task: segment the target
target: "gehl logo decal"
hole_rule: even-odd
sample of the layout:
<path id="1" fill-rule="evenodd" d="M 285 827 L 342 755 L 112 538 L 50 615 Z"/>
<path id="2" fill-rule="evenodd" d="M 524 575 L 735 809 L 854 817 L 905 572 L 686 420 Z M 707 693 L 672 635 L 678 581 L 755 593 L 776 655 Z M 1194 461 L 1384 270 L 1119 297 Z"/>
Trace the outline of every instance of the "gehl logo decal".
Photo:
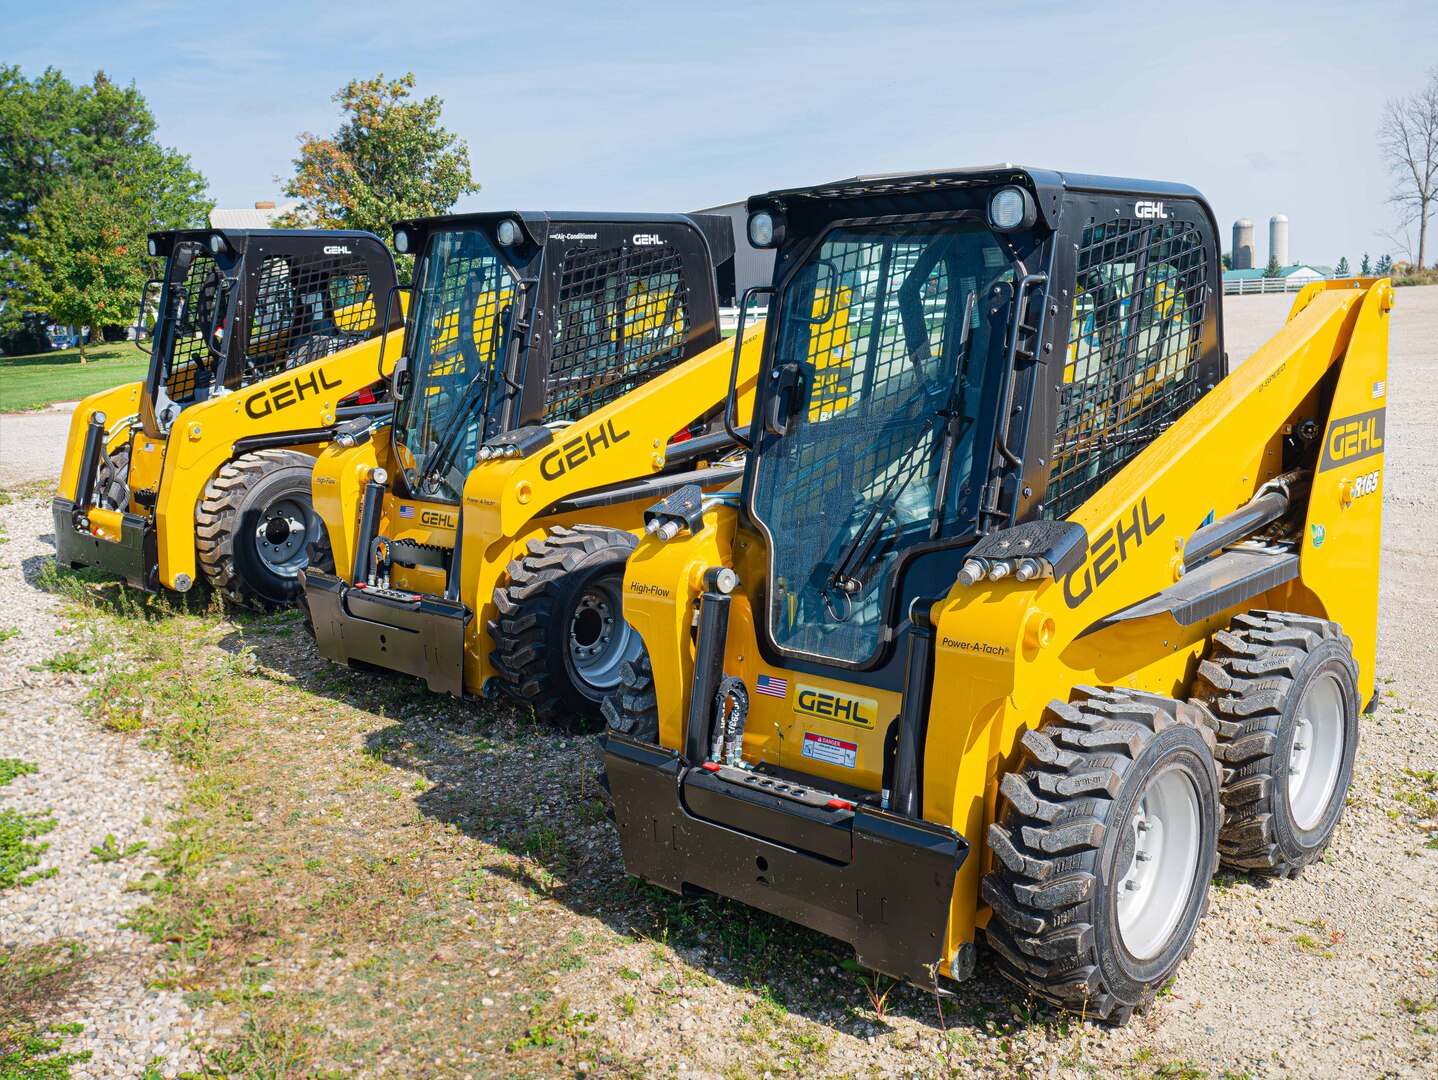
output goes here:
<path id="1" fill-rule="evenodd" d="M 336 245 L 328 245 L 323 248 L 323 253 L 327 255 L 351 255 L 351 250 L 348 246 Z"/>
<path id="2" fill-rule="evenodd" d="M 328 376 L 322 369 L 305 376 L 299 376 L 271 388 L 253 393 L 245 399 L 245 411 L 253 419 L 257 420 L 295 405 L 309 397 L 318 395 L 322 392 L 339 388 L 344 380 L 330 381 Z"/>
<path id="3" fill-rule="evenodd" d="M 591 433 L 580 435 L 568 440 L 542 458 L 540 464 L 541 475 L 548 480 L 557 480 L 570 470 L 597 456 L 630 436 L 630 431 L 618 433 L 613 420 L 609 420 Z"/>
<path id="4" fill-rule="evenodd" d="M 1160 513 L 1156 519 L 1151 518 L 1145 497 L 1115 524 L 1104 531 L 1089 547 L 1085 563 L 1064 578 L 1063 591 L 1066 604 L 1071 609 L 1076 608 L 1110 577 L 1115 570 L 1165 521 L 1165 515 Z"/>
<path id="5" fill-rule="evenodd" d="M 876 722 L 878 706 L 874 700 L 833 693 L 819 688 L 798 684 L 794 712 L 823 719 L 832 720 L 867 728 L 872 728 Z"/>
<path id="6" fill-rule="evenodd" d="M 1135 217 L 1142 219 L 1150 219 L 1167 220 L 1169 216 L 1166 212 L 1163 201 L 1140 200 L 1136 202 L 1134 208 Z"/>
<path id="7" fill-rule="evenodd" d="M 450 514 L 431 510 L 423 510 L 420 515 L 420 521 L 424 525 L 452 530 L 456 527 L 454 516 Z"/>
<path id="8" fill-rule="evenodd" d="M 1384 453 L 1385 409 L 1379 409 L 1348 417 L 1337 419 L 1330 423 L 1324 440 L 1323 455 L 1319 467 L 1319 472 Z"/>

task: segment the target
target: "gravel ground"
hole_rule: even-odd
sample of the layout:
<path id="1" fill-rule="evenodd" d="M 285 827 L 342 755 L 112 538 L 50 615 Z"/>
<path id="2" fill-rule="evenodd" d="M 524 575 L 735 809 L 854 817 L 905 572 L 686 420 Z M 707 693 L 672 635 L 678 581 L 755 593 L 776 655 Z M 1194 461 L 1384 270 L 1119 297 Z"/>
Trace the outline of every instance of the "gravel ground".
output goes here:
<path id="1" fill-rule="evenodd" d="M 1329 858 L 1295 881 L 1271 883 L 1221 874 L 1196 950 L 1152 1015 L 1120 1030 L 1091 1027 L 1057 1036 L 1051 1049 L 1017 1061 L 975 1026 L 975 1052 L 955 1064 L 958 1075 L 1147 1075 L 1188 1062 L 1212 1076 L 1438 1076 L 1438 1041 L 1431 1033 L 1437 1014 L 1404 1007 L 1434 1002 L 1438 989 L 1438 852 L 1422 846 L 1435 825 L 1412 820 L 1395 796 L 1415 782 L 1409 773 L 1438 769 L 1438 644 L 1430 624 L 1438 593 L 1433 557 L 1420 539 L 1438 512 L 1438 288 L 1400 290 L 1392 332 L 1379 663 L 1385 696 L 1376 715 L 1365 717 L 1352 797 Z M 94 961 L 88 979 L 54 1020 L 83 1019 L 87 1032 L 73 1047 L 95 1049 L 92 1076 L 133 1075 L 154 1055 L 174 1069 L 196 1063 L 184 1044 L 187 1029 L 205 1019 L 186 1010 L 179 995 L 146 987 L 157 956 L 137 935 L 116 928 L 138 899 L 123 888 L 150 868 L 146 855 L 106 865 L 89 858 L 89 847 L 111 832 L 121 841 L 159 842 L 179 780 L 165 760 L 121 736 L 97 731 L 78 711 L 85 678 L 29 670 L 46 658 L 78 646 L 55 601 L 32 585 L 50 544 L 46 502 L 26 498 L 3 511 L 10 542 L 0 552 L 0 627 L 19 626 L 22 634 L 0 644 L 0 755 L 33 761 L 41 770 L 0 789 L 0 799 L 27 811 L 50 810 L 58 820 L 44 866 L 59 866 L 58 877 L 0 894 L 0 940 L 6 948 L 64 938 L 86 942 Z M 630 961 L 619 955 L 596 960 L 564 990 L 572 1005 L 599 1015 L 597 1031 L 655 1071 L 715 1076 L 753 1059 L 735 1039 L 736 1017 L 755 1008 L 754 988 L 734 983 L 701 949 L 669 951 L 683 987 L 679 1007 L 631 1019 L 618 1014 L 605 968 Z M 828 1047 L 807 1073 L 899 1076 L 934 1072 L 937 1024 L 917 1001 L 865 1029 L 844 1021 L 844 1004 L 805 989 L 810 972 L 794 971 L 786 1004 L 798 1032 L 815 1031 Z M 1235 364 L 1282 324 L 1289 297 L 1230 300 L 1225 309 L 1229 352 Z M 975 995 L 1015 1000 L 986 973 L 972 986 Z M 18 436 L 7 416 L 0 423 L 8 456 Z M 584 927 L 595 920 L 570 912 L 568 925 Z M 44 418 L 62 434 L 64 417 Z"/>
<path id="2" fill-rule="evenodd" d="M 51 480 L 59 476 L 73 408 L 73 402 L 43 410 L 19 413 L 0 414 L 0 490 L 35 481 Z"/>
<path id="3" fill-rule="evenodd" d="M 92 1050 L 92 1062 L 76 1067 L 75 1076 L 111 1077 L 140 1076 L 150 1062 L 158 1061 L 165 1077 L 200 1063 L 183 1044 L 198 1016 L 192 1015 L 177 992 L 152 990 L 147 983 L 156 966 L 154 949 L 140 934 L 120 927 L 127 914 L 143 901 L 143 894 L 125 889 L 157 865 L 144 852 L 120 861 L 101 863 L 89 851 L 112 834 L 119 846 L 163 843 L 168 809 L 182 791 L 178 774 L 166 756 L 142 748 L 133 737 L 98 730 L 79 709 L 91 676 L 35 669 L 58 654 L 88 652 L 85 631 L 65 621 L 60 600 L 35 587 L 36 574 L 54 552 L 48 498 L 25 498 L 3 508 L 5 545 L 0 547 L 0 628 L 18 628 L 20 633 L 0 643 L 0 757 L 18 758 L 39 767 L 0 789 L 0 806 L 53 815 L 57 827 L 44 838 L 50 846 L 37 870 L 58 868 L 58 875 L 0 893 L 0 950 L 72 941 L 84 946 L 83 976 L 74 994 L 48 1022 L 84 1024 L 84 1034 L 65 1040 L 68 1051 Z"/>

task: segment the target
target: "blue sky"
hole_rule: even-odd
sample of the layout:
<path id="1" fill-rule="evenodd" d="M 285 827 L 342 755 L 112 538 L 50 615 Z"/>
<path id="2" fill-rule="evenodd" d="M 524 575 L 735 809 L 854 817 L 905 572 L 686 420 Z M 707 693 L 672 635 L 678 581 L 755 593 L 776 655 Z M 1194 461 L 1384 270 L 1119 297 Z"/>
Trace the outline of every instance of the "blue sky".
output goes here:
<path id="1" fill-rule="evenodd" d="M 33 73 L 54 65 L 79 82 L 101 66 L 119 81 L 135 80 L 156 112 L 162 140 L 191 154 L 224 207 L 276 197 L 302 130 L 331 131 L 339 119 L 330 95 L 351 76 L 416 72 L 421 93 L 444 97 L 446 125 L 467 139 L 482 191 L 459 208 L 639 210 L 691 209 L 775 188 L 863 173 L 1004 162 L 1185 181 L 1205 192 L 1225 229 L 1239 215 L 1258 221 L 1259 259 L 1267 256 L 1266 221 L 1277 211 L 1290 216 L 1292 258 L 1323 263 L 1389 250 L 1388 180 L 1373 144 L 1383 99 L 1416 87 L 1438 58 L 1438 5 L 1431 0 L 1388 0 L 1378 9 L 1340 2 L 1047 2 L 1043 0 L 844 3 L 527 2 L 244 3 L 5 3 L 3 58 Z"/>

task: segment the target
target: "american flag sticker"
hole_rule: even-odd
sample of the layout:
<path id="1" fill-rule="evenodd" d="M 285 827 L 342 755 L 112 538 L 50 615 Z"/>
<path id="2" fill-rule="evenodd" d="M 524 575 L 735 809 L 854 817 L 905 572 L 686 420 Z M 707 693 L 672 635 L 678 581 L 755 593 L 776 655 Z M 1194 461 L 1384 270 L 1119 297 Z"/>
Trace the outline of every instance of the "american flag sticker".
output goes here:
<path id="1" fill-rule="evenodd" d="M 1386 393 L 1386 381 L 1378 381 L 1373 383 L 1372 388 L 1372 399 L 1378 399 L 1383 398 Z"/>
<path id="2" fill-rule="evenodd" d="M 787 694 L 788 684 L 786 679 L 760 674 L 757 678 L 755 689 L 757 693 L 778 698 L 785 698 Z"/>
<path id="3" fill-rule="evenodd" d="M 415 514 L 415 508 L 411 506 L 401 506 L 399 510 L 399 516 L 402 518 L 413 518 Z"/>

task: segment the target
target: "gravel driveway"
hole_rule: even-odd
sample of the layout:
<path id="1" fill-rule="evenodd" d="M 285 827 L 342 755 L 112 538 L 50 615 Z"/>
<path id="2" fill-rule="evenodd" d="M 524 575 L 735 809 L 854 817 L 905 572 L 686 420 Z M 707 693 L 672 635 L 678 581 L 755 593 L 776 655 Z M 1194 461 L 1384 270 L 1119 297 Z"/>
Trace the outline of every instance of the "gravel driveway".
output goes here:
<path id="1" fill-rule="evenodd" d="M 1438 513 L 1438 293 L 1438 287 L 1400 290 L 1392 331 L 1379 671 L 1386 697 L 1376 715 L 1365 718 L 1351 802 L 1328 858 L 1294 881 L 1273 883 L 1222 874 L 1195 952 L 1153 1015 L 1122 1030 L 1091 1028 L 1076 1038 L 1101 1074 L 1148 1076 L 1159 1062 L 1181 1060 L 1207 1072 L 1157 1075 L 1348 1076 L 1438 1076 L 1434 1016 L 1403 1004 L 1433 1002 L 1438 989 L 1438 851 L 1423 847 L 1427 833 L 1405 815 L 1399 794 L 1415 774 L 1438 769 L 1438 639 L 1432 620 L 1438 604 L 1438 566 L 1425 540 Z M 167 1077 L 198 1063 L 186 1040 L 205 1023 L 176 993 L 146 985 L 158 956 L 138 934 L 118 927 L 139 900 L 124 887 L 155 867 L 147 853 L 103 864 L 89 854 L 110 833 L 122 844 L 162 842 L 181 779 L 168 760 L 124 736 L 99 730 L 80 711 L 90 677 L 51 659 L 76 649 L 85 630 L 66 622 L 61 603 L 34 584 L 53 542 L 47 500 L 30 497 L 0 510 L 7 543 L 0 547 L 0 628 L 20 631 L 0 644 L 0 758 L 19 758 L 39 768 L 0 788 L 0 806 L 55 816 L 41 869 L 56 868 L 55 877 L 0 892 L 0 946 L 6 949 L 64 939 L 89 946 L 88 974 L 54 1020 L 83 1022 L 84 1034 L 66 1045 L 96 1054 L 76 1075 L 137 1076 L 155 1058 Z M 735 1010 L 737 988 L 712 979 L 697 994 L 698 1035 L 676 1014 L 639 1030 L 616 1020 L 624 1041 L 661 1071 L 719 1072 L 731 1051 L 705 1034 Z M 833 1055 L 815 1071 L 891 1075 L 931 1071 L 936 1028 L 902 1017 L 887 1040 L 826 1030 Z M 0 417 L 0 488 L 56 474 L 68 416 L 44 413 Z M 1235 364 L 1283 323 L 1289 297 L 1241 298 L 1226 305 L 1228 347 Z M 575 1004 L 611 1014 L 607 989 L 578 982 L 571 991 Z M 1088 1066 L 1045 1061 L 1046 1076 L 1085 1076 Z M 996 1072 L 1026 1074 L 1029 1064 L 1011 1061 Z M 1146 1059 L 1149 1071 L 1127 1072 Z"/>

